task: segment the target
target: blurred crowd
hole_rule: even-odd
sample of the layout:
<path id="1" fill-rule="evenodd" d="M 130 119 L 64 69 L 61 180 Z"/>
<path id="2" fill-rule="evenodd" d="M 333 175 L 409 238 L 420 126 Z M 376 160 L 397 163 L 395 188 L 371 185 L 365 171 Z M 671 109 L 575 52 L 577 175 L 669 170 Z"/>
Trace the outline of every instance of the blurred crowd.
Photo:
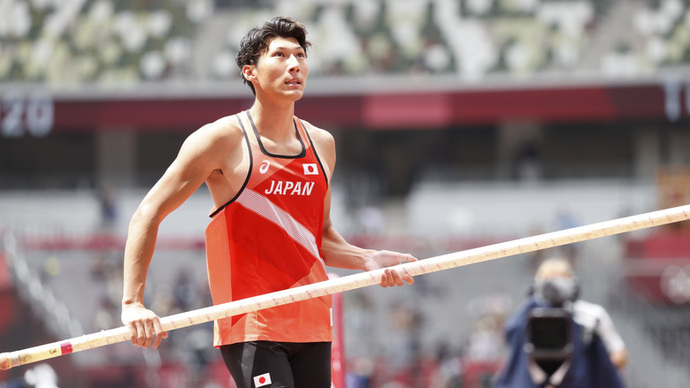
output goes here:
<path id="1" fill-rule="evenodd" d="M 650 75 L 662 69 L 675 69 L 690 63 L 690 6 L 685 0 L 588 0 L 566 1 L 530 0 L 337 0 L 262 1 L 164 0 L 30 0 L 3 0 L 0 4 L 0 83 L 22 82 L 43 83 L 59 87 L 93 84 L 111 88 L 136 84 L 140 82 L 229 80 L 239 78 L 233 59 L 241 36 L 249 28 L 275 15 L 289 15 L 305 23 L 315 44 L 309 58 L 313 77 L 406 74 L 438 74 L 455 75 L 465 80 L 478 80 L 490 75 L 507 75 L 518 78 L 570 74 L 600 75 L 611 77 Z"/>

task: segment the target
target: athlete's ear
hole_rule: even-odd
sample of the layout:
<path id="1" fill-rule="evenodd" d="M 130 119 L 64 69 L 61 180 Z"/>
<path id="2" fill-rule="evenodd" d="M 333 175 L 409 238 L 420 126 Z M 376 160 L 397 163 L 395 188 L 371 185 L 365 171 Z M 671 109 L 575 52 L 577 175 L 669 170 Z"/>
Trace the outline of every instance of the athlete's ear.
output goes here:
<path id="1" fill-rule="evenodd" d="M 242 74 L 243 76 L 246 80 L 251 82 L 251 81 L 256 79 L 256 65 L 251 64 L 253 65 L 244 65 L 242 69 Z"/>

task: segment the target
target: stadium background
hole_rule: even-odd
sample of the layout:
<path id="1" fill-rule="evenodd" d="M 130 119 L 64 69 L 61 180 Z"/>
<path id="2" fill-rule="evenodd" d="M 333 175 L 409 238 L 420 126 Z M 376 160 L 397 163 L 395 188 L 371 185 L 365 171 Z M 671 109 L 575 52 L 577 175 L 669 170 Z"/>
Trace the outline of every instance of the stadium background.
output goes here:
<path id="1" fill-rule="evenodd" d="M 334 133 L 338 148 L 338 165 L 333 184 L 333 218 L 340 231 L 354 244 L 408 251 L 420 258 L 687 203 L 690 178 L 690 0 L 331 0 L 267 1 L 197 0 L 0 0 L 0 292 L 0 351 L 8 351 L 119 326 L 121 256 L 128 220 L 141 198 L 171 162 L 186 135 L 205 123 L 249 107 L 252 97 L 233 64 L 239 38 L 252 26 L 279 14 L 303 20 L 310 32 L 310 78 L 305 98 L 296 105 L 296 115 Z M 685 223 L 418 277 L 416 285 L 395 290 L 363 289 L 344 294 L 345 352 L 351 388 L 368 381 L 371 387 L 485 387 L 501 366 L 505 352 L 500 325 L 525 297 L 536 262 L 545 255 L 560 254 L 573 258 L 583 283 L 583 298 L 606 306 L 627 343 L 631 358 L 623 376 L 630 387 L 686 386 L 690 359 L 690 244 Z M 229 387 L 228 377 L 210 343 L 209 325 L 175 331 L 158 352 L 118 344 L 0 373 L 0 386 L 7 387 L 55 371 L 59 387 Z M 147 289 L 147 301 L 161 316 L 208 305 L 202 238 L 211 201 L 203 188 L 163 223 Z"/>

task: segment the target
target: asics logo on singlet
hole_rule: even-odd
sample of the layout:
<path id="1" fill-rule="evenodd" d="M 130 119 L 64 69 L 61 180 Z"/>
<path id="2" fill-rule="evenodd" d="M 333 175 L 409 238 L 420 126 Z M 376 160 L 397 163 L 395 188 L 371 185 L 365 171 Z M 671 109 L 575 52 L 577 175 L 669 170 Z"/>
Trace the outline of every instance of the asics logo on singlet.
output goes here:
<path id="1" fill-rule="evenodd" d="M 266 160 L 267 161 L 262 162 L 261 167 L 260 165 L 259 171 L 261 174 L 265 174 L 268 170 L 270 166 L 270 162 Z"/>
<path id="2" fill-rule="evenodd" d="M 278 181 L 272 180 L 270 188 L 265 190 L 265 194 L 281 195 L 304 196 L 310 196 L 314 186 L 314 182 L 302 182 L 282 181 Z"/>

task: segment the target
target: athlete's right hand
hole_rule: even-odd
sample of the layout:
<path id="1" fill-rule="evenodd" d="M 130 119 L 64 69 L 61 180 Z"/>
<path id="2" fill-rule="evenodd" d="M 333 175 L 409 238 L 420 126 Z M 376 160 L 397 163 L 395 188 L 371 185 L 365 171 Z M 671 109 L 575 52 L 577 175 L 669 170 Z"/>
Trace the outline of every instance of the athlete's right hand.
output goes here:
<path id="1" fill-rule="evenodd" d="M 160 319 L 155 313 L 147 309 L 141 303 L 127 304 L 122 306 L 122 311 L 121 320 L 130 330 L 132 344 L 145 348 L 152 344 L 155 350 L 160 344 L 163 338 L 167 338 L 167 332 L 163 331 Z"/>

